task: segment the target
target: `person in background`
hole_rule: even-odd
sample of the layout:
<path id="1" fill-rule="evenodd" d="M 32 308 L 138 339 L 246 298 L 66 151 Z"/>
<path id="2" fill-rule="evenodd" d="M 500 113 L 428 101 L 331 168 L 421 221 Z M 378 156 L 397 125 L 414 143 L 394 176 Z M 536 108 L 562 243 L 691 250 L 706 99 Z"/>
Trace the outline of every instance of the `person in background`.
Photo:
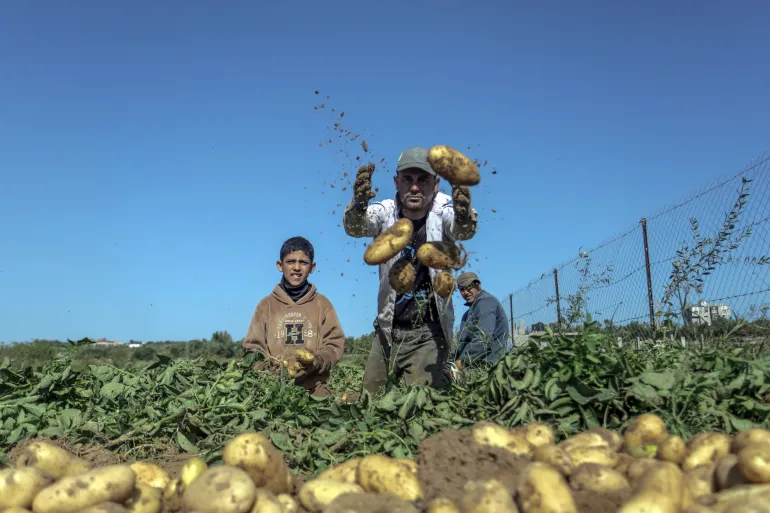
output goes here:
<path id="1" fill-rule="evenodd" d="M 309 275 L 315 270 L 314 249 L 311 243 L 303 237 L 292 237 L 284 242 L 280 250 L 279 259 L 276 263 L 278 271 L 282 273 L 282 277 L 271 293 L 260 301 L 256 308 L 242 344 L 245 349 L 259 351 L 269 360 L 286 360 L 292 363 L 296 361 L 295 352 L 299 349 L 307 350 L 315 356 L 312 363 L 305 364 L 295 379 L 295 383 L 303 387 L 315 396 L 327 396 L 331 393 L 327 385 L 331 368 L 341 360 L 344 351 L 345 337 L 336 312 L 329 299 L 317 292 L 316 286 L 308 281 Z"/>
<path id="2" fill-rule="evenodd" d="M 495 296 L 484 290 L 477 275 L 472 272 L 463 272 L 457 279 L 458 290 L 465 301 L 468 310 L 463 314 L 459 330 L 458 344 L 453 357 L 455 365 L 460 369 L 466 368 L 476 362 L 482 362 L 493 363 L 504 355 L 510 331 L 507 315 L 502 304 Z"/>

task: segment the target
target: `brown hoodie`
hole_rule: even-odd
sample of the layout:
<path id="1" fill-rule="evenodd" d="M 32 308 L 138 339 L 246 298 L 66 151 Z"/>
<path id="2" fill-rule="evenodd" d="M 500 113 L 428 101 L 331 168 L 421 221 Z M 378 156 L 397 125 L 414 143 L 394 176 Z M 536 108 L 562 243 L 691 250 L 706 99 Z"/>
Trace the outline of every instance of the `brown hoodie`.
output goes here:
<path id="1" fill-rule="evenodd" d="M 280 286 L 276 285 L 271 294 L 263 298 L 256 308 L 243 343 L 244 348 L 261 352 L 267 356 L 281 358 L 289 356 L 298 349 L 308 349 L 317 356 L 318 373 L 303 380 L 298 380 L 297 384 L 310 388 L 327 381 L 331 367 L 341 359 L 344 349 L 345 337 L 335 310 L 330 301 L 323 295 L 317 292 L 315 285 L 311 284 L 308 292 L 295 303 Z"/>

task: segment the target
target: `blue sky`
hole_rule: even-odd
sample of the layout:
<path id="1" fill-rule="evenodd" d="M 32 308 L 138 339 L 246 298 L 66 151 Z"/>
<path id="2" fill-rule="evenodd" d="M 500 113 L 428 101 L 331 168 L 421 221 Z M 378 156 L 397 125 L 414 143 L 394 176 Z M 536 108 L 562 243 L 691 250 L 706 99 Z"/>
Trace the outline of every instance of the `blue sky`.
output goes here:
<path id="1" fill-rule="evenodd" d="M 318 269 L 311 280 L 333 301 L 348 335 L 368 334 L 375 314 L 376 270 L 362 263 L 363 241 L 348 238 L 340 226 L 342 207 L 350 199 L 343 173 L 354 174 L 363 138 L 375 159 L 386 158 L 374 176 L 379 198 L 393 196 L 392 169 L 401 150 L 412 145 L 448 144 L 484 161 L 481 184 L 471 192 L 481 221 L 478 235 L 467 244 L 486 289 L 502 298 L 555 265 L 637 223 L 639 218 L 681 198 L 707 180 L 735 171 L 767 149 L 770 70 L 764 63 L 769 47 L 767 2 L 560 2 L 412 2 L 299 2 L 264 4 L 253 2 L 9 2 L 2 5 L 0 33 L 0 341 L 102 337 L 121 340 L 188 340 L 226 329 L 238 339 L 244 335 L 255 305 L 280 279 L 274 264 L 282 241 L 293 235 L 306 235 L 316 246 Z M 337 120 L 360 139 L 330 137 L 329 127 Z M 457 318 L 464 309 L 455 295 Z"/>

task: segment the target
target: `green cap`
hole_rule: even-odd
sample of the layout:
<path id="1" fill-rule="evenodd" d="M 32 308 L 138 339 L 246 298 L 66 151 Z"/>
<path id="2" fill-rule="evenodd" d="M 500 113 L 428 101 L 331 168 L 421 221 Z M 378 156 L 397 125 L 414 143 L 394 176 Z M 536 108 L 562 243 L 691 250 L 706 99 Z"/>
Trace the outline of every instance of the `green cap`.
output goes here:
<path id="1" fill-rule="evenodd" d="M 462 287 L 464 288 L 469 286 L 475 281 L 480 281 L 478 277 L 475 273 L 471 272 L 465 272 L 460 274 L 457 279 L 457 283 L 458 287 Z"/>
<path id="2" fill-rule="evenodd" d="M 403 151 L 399 157 L 396 171 L 397 173 L 406 169 L 415 168 L 422 170 L 436 177 L 436 173 L 429 163 L 427 158 L 428 154 L 428 150 L 424 147 L 416 146 Z"/>

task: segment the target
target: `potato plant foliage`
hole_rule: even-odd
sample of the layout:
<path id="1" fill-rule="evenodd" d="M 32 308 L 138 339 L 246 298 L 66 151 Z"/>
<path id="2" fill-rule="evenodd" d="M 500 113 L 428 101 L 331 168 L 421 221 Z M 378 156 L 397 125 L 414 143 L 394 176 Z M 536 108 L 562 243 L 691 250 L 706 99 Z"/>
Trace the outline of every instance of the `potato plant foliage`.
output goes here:
<path id="1" fill-rule="evenodd" d="M 135 448 L 173 443 L 186 452 L 199 454 L 208 464 L 221 460 L 222 447 L 233 437 L 247 431 L 264 432 L 284 454 L 290 468 L 314 475 L 331 465 L 356 456 L 378 453 L 400 458 L 413 458 L 421 441 L 445 429 L 465 427 L 486 419 L 512 428 L 536 421 L 550 425 L 558 439 L 598 426 L 622 431 L 635 415 L 651 412 L 663 418 L 669 431 L 686 440 L 698 431 L 719 431 L 733 433 L 753 427 L 770 427 L 770 358 L 728 343 L 712 345 L 702 350 L 663 343 L 643 345 L 640 349 L 619 346 L 587 323 L 575 338 L 550 333 L 513 350 L 493 366 L 470 369 L 467 380 L 446 390 L 395 387 L 375 396 L 365 393 L 355 402 L 343 400 L 343 393 L 358 392 L 361 368 L 342 364 L 333 371 L 334 396 L 314 399 L 284 376 L 274 376 L 251 370 L 256 357 L 253 353 L 226 363 L 158 356 L 155 362 L 139 370 L 94 364 L 79 372 L 72 369 L 73 352 L 38 369 L 13 370 L 7 358 L 0 365 L 0 451 L 7 450 L 22 439 L 38 436 L 66 438 L 67 442 L 99 444 L 124 455 Z M 131 454 L 140 458 L 142 448 Z"/>

